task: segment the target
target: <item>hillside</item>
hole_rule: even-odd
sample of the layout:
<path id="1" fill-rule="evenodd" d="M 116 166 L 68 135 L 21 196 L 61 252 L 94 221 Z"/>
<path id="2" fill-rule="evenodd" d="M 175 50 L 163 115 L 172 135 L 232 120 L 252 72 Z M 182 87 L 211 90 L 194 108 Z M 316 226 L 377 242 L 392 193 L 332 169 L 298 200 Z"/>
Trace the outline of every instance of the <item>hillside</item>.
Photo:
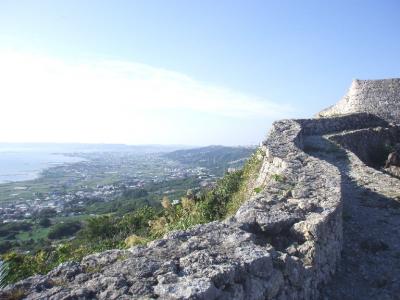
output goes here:
<path id="1" fill-rule="evenodd" d="M 257 147 L 238 147 L 216 146 L 208 146 L 206 147 L 184 150 L 179 150 L 164 154 L 164 156 L 172 160 L 178 161 L 183 164 L 189 166 L 198 166 L 211 169 L 217 174 L 222 175 L 229 168 L 235 168 L 242 167 L 245 161 L 254 151 Z"/>

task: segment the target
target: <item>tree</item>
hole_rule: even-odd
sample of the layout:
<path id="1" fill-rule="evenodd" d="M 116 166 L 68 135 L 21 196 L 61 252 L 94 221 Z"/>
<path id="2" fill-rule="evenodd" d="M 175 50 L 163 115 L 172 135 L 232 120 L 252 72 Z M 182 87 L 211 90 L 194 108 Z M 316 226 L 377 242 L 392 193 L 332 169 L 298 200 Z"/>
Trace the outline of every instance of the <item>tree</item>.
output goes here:
<path id="1" fill-rule="evenodd" d="M 63 223 L 59 223 L 52 227 L 49 232 L 48 234 L 48 238 L 51 239 L 59 239 L 67 237 L 74 235 L 77 231 L 81 229 L 81 225 L 79 222 L 70 221 Z"/>
<path id="2" fill-rule="evenodd" d="M 50 219 L 48 218 L 42 218 L 40 219 L 38 224 L 43 227 L 46 228 L 51 226 L 52 224 Z"/>

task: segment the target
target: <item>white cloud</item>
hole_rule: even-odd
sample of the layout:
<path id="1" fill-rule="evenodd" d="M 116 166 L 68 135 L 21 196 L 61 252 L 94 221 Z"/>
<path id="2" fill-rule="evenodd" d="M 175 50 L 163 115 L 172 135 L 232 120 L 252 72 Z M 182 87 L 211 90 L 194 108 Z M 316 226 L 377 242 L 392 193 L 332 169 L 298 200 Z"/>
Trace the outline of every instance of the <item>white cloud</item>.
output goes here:
<path id="1" fill-rule="evenodd" d="M 218 87 L 197 81 L 183 74 L 142 64 L 119 61 L 95 61 L 70 63 L 56 58 L 9 51 L 0 51 L 0 107 L 1 111 L 0 122 L 0 141 L 19 141 L 88 142 L 118 142 L 133 143 L 152 142 L 157 143 L 160 139 L 153 140 L 146 138 L 149 134 L 179 128 L 171 119 L 169 124 L 164 115 L 179 112 L 186 114 L 196 113 L 246 120 L 252 118 L 269 118 L 274 119 L 287 115 L 292 107 L 251 96 L 222 87 Z"/>

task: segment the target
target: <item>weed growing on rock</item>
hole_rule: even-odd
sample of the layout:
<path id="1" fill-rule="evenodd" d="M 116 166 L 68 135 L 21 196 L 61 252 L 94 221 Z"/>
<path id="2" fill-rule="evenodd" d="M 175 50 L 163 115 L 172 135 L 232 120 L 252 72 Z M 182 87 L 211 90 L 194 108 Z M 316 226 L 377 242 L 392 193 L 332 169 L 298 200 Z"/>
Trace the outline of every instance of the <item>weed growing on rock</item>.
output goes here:
<path id="1" fill-rule="evenodd" d="M 286 179 L 283 175 L 279 174 L 272 174 L 271 177 L 274 181 L 278 182 L 282 182 L 282 183 L 286 181 Z"/>

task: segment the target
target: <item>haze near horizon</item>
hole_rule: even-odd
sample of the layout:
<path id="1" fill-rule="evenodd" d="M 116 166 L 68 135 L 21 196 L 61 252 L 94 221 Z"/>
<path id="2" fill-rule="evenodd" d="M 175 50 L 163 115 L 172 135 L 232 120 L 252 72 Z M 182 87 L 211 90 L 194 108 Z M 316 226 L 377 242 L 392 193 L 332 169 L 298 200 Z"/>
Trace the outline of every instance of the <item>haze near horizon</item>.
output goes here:
<path id="1" fill-rule="evenodd" d="M 400 42 L 396 38 L 400 22 L 398 15 L 400 4 L 396 1 L 385 0 L 378 3 L 374 1 L 337 1 L 333 3 L 284 1 L 217 1 L 186 2 L 180 1 L 40 1 L 1 1 L 0 6 L 0 101 L 2 113 L 0 120 L 0 142 L 94 143 L 207 145 L 211 144 L 238 145 L 258 144 L 263 138 L 272 122 L 282 118 L 309 117 L 340 99 L 354 78 L 367 79 L 398 77 L 400 64 L 397 58 L 400 48 Z"/>

